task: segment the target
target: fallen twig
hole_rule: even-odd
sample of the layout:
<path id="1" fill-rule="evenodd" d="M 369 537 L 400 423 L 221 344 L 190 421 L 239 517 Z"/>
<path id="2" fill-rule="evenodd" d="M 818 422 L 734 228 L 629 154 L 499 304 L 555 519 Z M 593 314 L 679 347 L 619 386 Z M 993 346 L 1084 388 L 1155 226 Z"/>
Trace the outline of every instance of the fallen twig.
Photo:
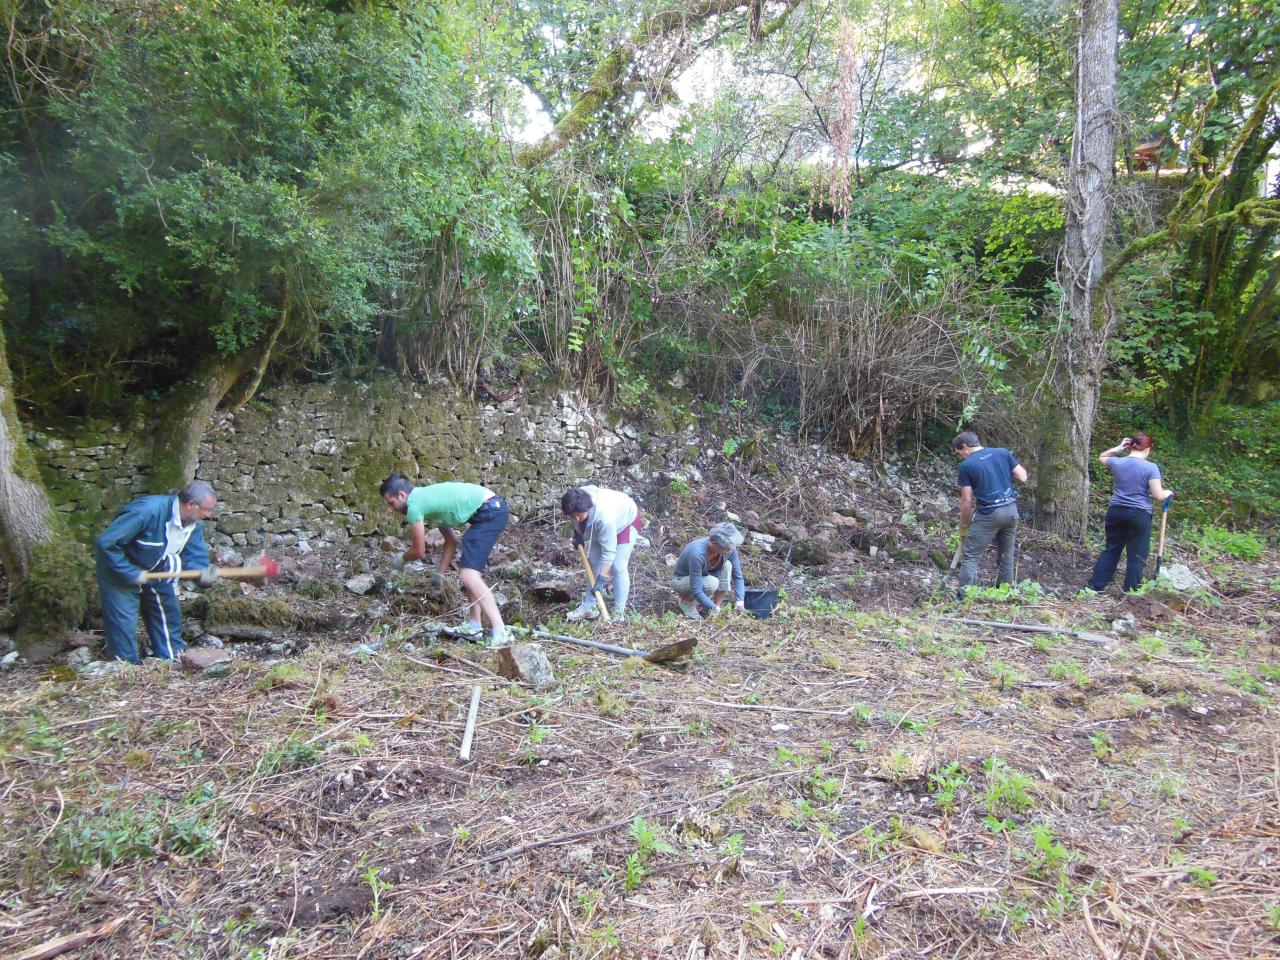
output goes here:
<path id="1" fill-rule="evenodd" d="M 9 960 L 48 960 L 107 936 L 114 932 L 118 927 L 124 923 L 126 918 L 121 917 L 106 922 L 92 929 L 62 936 L 45 942 L 10 957 Z"/>

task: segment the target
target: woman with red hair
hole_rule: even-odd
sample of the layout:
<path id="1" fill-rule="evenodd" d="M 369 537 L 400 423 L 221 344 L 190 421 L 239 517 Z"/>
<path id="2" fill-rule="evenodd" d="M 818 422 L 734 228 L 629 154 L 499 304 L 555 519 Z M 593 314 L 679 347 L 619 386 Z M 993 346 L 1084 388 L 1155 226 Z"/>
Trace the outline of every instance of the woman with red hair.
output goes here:
<path id="1" fill-rule="evenodd" d="M 1136 590 L 1141 584 L 1150 545 L 1153 501 L 1162 502 L 1173 495 L 1173 491 L 1162 487 L 1160 468 L 1149 460 L 1153 447 L 1153 440 L 1143 432 L 1100 454 L 1099 460 L 1113 474 L 1113 493 L 1105 519 L 1106 545 L 1097 560 L 1088 587 L 1097 592 L 1104 590 L 1114 575 L 1122 551 L 1127 551 L 1127 561 L 1123 587 L 1126 592 Z"/>

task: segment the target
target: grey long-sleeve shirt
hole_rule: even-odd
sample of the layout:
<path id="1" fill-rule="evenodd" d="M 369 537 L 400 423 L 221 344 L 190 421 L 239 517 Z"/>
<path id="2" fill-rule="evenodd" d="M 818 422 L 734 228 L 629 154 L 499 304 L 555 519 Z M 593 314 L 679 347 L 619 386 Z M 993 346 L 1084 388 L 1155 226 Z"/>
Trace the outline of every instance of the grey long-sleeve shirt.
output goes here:
<path id="1" fill-rule="evenodd" d="M 632 498 L 621 492 L 590 485 L 581 488 L 592 497 L 593 507 L 584 523 L 580 525 L 575 522 L 574 527 L 589 547 L 595 544 L 599 545 L 601 567 L 611 565 L 615 559 L 619 534 L 637 520 L 638 507 Z"/>
<path id="2" fill-rule="evenodd" d="M 709 607 L 714 605 L 713 600 L 707 596 L 701 585 L 701 578 L 705 576 L 719 576 L 724 563 L 732 564 L 732 584 L 736 600 L 742 602 L 745 598 L 745 584 L 742 572 L 739 552 L 736 548 L 728 554 L 721 557 L 720 562 L 714 569 L 709 568 L 708 547 L 710 538 L 702 537 L 691 542 L 683 549 L 677 561 L 674 571 L 676 577 L 690 577 L 690 586 L 692 595 L 697 602 Z"/>

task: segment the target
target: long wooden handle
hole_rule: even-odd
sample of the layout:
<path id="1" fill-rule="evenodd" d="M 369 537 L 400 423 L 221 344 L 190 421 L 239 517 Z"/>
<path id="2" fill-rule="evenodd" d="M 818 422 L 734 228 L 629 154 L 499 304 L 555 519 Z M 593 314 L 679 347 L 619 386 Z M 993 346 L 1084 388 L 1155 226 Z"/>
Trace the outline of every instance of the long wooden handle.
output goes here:
<path id="1" fill-rule="evenodd" d="M 952 571 L 956 570 L 960 562 L 963 552 L 964 543 L 969 529 L 967 525 L 961 528 L 960 535 L 960 539 L 951 563 L 949 570 Z"/>
<path id="2" fill-rule="evenodd" d="M 580 542 L 577 547 L 591 589 L 595 598 L 602 617 L 606 623 L 611 623 L 611 618 L 601 593 L 597 588 L 595 579 L 586 551 Z"/>
<path id="3" fill-rule="evenodd" d="M 268 568 L 264 565 L 247 567 L 215 567 L 219 578 L 240 579 L 265 578 L 268 574 Z M 146 572 L 143 579 L 148 581 L 181 579 L 186 580 L 196 580 L 200 575 L 200 570 L 184 570 L 176 572 Z"/>

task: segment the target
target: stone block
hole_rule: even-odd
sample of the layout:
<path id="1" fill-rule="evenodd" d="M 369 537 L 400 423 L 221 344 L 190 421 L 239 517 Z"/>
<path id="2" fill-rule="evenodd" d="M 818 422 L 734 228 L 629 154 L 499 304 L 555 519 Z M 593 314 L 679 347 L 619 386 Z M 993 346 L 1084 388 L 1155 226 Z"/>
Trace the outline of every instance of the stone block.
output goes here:
<path id="1" fill-rule="evenodd" d="M 530 643 L 505 647 L 498 650 L 498 670 L 503 677 L 536 686 L 548 686 L 555 682 L 554 672 L 544 651 L 540 645 Z"/>
<path id="2" fill-rule="evenodd" d="M 181 654 L 179 659 L 183 668 L 188 671 L 201 673 L 205 672 L 218 673 L 223 672 L 229 667 L 232 657 L 225 650 L 209 647 L 204 648 L 188 649 Z"/>

